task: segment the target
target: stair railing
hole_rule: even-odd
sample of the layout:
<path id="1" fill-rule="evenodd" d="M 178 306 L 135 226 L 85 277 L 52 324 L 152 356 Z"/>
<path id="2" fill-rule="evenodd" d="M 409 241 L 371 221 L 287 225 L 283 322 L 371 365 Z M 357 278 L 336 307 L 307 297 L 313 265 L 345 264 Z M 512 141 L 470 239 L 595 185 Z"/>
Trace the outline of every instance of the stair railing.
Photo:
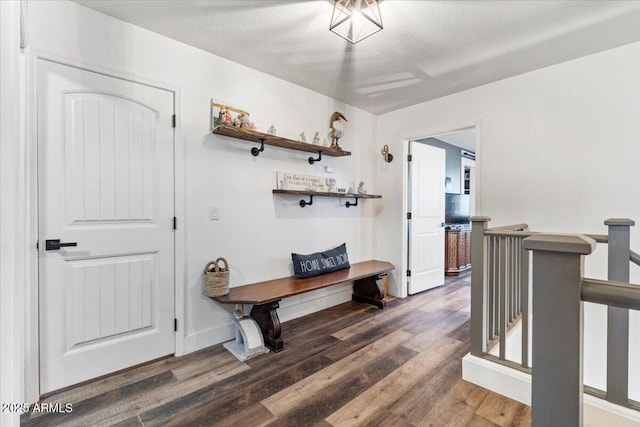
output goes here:
<path id="1" fill-rule="evenodd" d="M 527 229 L 527 224 L 518 224 L 487 229 L 490 217 L 471 217 L 472 226 L 471 249 L 472 266 L 471 279 L 472 284 L 471 295 L 471 354 L 488 359 L 495 358 L 487 353 L 490 347 L 499 343 L 499 354 L 497 362 L 511 366 L 514 364 L 506 360 L 506 339 L 508 330 L 520 319 L 523 323 L 523 345 L 521 366 L 528 369 L 528 344 L 529 290 L 528 286 L 529 274 L 529 254 L 521 248 L 523 239 L 532 235 Z M 483 262 L 474 262 L 474 260 L 483 260 Z M 477 313 L 483 313 L 478 317 Z"/>
<path id="2" fill-rule="evenodd" d="M 592 253 L 596 244 L 595 240 L 582 235 L 537 234 L 524 240 L 524 248 L 532 251 L 533 267 L 533 282 L 532 391 L 532 426 L 560 425 L 565 426 L 582 426 L 583 396 L 583 301 L 608 305 L 607 372 L 607 390 L 602 396 L 612 403 L 638 409 L 638 403 L 628 399 L 628 381 L 629 309 L 640 310 L 640 286 L 628 283 L 630 254 L 628 243 L 628 229 L 633 221 L 613 219 L 607 221 L 610 230 L 609 239 L 609 277 L 620 277 L 622 281 L 588 279 L 583 276 L 584 257 Z"/>
<path id="3" fill-rule="evenodd" d="M 640 286 L 628 283 L 630 262 L 640 266 L 640 255 L 630 250 L 630 227 L 636 224 L 632 220 L 615 218 L 606 220 L 608 235 L 566 235 L 529 232 L 524 224 L 488 229 L 489 217 L 472 217 L 472 267 L 471 354 L 529 372 L 533 364 L 532 387 L 532 417 L 534 426 L 562 425 L 567 426 L 582 426 L 582 390 L 616 404 L 640 410 L 640 403 L 629 399 L 628 392 L 629 366 L 629 309 L 640 310 Z M 582 364 L 583 356 L 582 301 L 608 305 L 607 362 L 607 392 L 583 385 Z M 521 310 L 522 328 L 522 359 L 520 364 L 505 360 L 503 351 L 508 325 L 510 299 L 520 300 L 514 307 Z M 584 257 L 594 250 L 596 243 L 608 243 L 608 281 L 583 278 Z M 501 346 L 499 358 L 493 358 L 486 352 L 497 330 Z M 532 363 L 528 364 L 529 314 L 532 309 Z M 529 301 L 528 277 L 531 268 L 532 300 Z M 496 300 L 499 307 L 498 315 L 492 305 Z M 532 257 L 531 267 L 529 263 L 529 251 Z"/>

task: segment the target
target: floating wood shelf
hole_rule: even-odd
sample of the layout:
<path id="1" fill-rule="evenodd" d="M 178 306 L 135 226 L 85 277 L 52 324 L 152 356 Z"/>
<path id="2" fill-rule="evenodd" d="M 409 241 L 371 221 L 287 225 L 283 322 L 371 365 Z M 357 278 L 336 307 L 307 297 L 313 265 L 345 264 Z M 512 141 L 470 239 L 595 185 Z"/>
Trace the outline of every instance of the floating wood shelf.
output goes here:
<path id="1" fill-rule="evenodd" d="M 222 125 L 213 129 L 212 133 L 226 136 L 238 139 L 261 144 L 261 148 L 253 147 L 251 152 L 255 157 L 264 150 L 264 145 L 268 145 L 312 153 L 318 153 L 333 157 L 351 156 L 351 152 L 308 143 L 289 139 L 252 130 L 245 129 L 227 125 Z M 313 159 L 314 162 L 320 159 Z M 311 158 L 308 162 L 312 163 Z"/>
<path id="2" fill-rule="evenodd" d="M 348 208 L 352 206 L 358 206 L 358 199 L 375 199 L 382 198 L 381 195 L 349 193 L 327 192 L 302 191 L 296 190 L 282 190 L 274 189 L 273 194 L 283 194 L 303 196 L 310 196 L 310 201 L 300 200 L 300 206 L 304 207 L 308 205 L 312 205 L 314 196 L 326 197 L 349 198 L 356 199 L 355 204 L 347 201 L 345 205 Z"/>

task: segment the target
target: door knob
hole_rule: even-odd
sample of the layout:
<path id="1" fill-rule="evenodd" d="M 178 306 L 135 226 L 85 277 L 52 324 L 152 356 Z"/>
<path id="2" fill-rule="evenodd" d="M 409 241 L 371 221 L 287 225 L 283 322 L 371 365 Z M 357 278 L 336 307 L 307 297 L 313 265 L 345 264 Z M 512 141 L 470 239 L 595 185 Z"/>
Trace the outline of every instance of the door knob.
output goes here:
<path id="1" fill-rule="evenodd" d="M 73 242 L 61 243 L 59 239 L 56 239 L 52 240 L 46 240 L 45 243 L 45 249 L 48 251 L 54 250 L 58 250 L 62 247 L 73 247 L 77 246 L 77 242 Z"/>

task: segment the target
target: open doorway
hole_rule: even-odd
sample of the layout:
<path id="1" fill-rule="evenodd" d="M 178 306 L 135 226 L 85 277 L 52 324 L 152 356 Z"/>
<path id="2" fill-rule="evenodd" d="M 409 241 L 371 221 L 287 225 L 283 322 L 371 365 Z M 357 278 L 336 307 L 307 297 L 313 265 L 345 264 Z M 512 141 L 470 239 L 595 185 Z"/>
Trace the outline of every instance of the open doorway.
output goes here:
<path id="1" fill-rule="evenodd" d="M 470 250 L 470 231 L 469 218 L 476 212 L 478 188 L 476 169 L 476 127 L 475 126 L 413 140 L 409 142 L 409 163 L 406 188 L 407 192 L 407 286 L 408 294 L 414 294 L 445 284 L 445 276 L 456 276 L 467 273 L 471 269 Z"/>

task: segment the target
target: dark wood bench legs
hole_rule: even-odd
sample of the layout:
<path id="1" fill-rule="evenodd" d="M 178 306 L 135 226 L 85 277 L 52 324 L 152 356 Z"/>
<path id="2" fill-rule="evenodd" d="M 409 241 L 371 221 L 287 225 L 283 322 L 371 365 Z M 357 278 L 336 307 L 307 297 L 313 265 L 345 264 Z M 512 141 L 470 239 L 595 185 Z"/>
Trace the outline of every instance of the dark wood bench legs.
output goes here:
<path id="1" fill-rule="evenodd" d="M 279 301 L 276 301 L 260 305 L 254 305 L 251 311 L 250 316 L 256 321 L 262 332 L 264 339 L 265 346 L 276 352 L 281 352 L 284 348 L 284 344 L 281 338 L 281 324 L 276 310 L 279 308 Z"/>
<path id="2" fill-rule="evenodd" d="M 379 275 L 372 276 L 354 281 L 352 299 L 354 301 L 368 303 L 376 306 L 382 310 L 386 305 L 386 301 L 384 301 L 384 291 L 381 282 L 382 274 L 377 274 Z"/>
<path id="3" fill-rule="evenodd" d="M 284 348 L 284 343 L 281 337 L 281 326 L 277 311 L 279 307 L 279 301 L 258 305 L 254 305 L 251 311 L 250 315 L 256 322 L 260 328 L 263 335 L 265 346 L 276 352 L 281 352 Z M 380 281 L 382 276 L 380 274 L 354 281 L 352 299 L 354 301 L 368 303 L 376 306 L 381 309 L 386 306 L 386 301 L 384 301 L 384 292 Z"/>

